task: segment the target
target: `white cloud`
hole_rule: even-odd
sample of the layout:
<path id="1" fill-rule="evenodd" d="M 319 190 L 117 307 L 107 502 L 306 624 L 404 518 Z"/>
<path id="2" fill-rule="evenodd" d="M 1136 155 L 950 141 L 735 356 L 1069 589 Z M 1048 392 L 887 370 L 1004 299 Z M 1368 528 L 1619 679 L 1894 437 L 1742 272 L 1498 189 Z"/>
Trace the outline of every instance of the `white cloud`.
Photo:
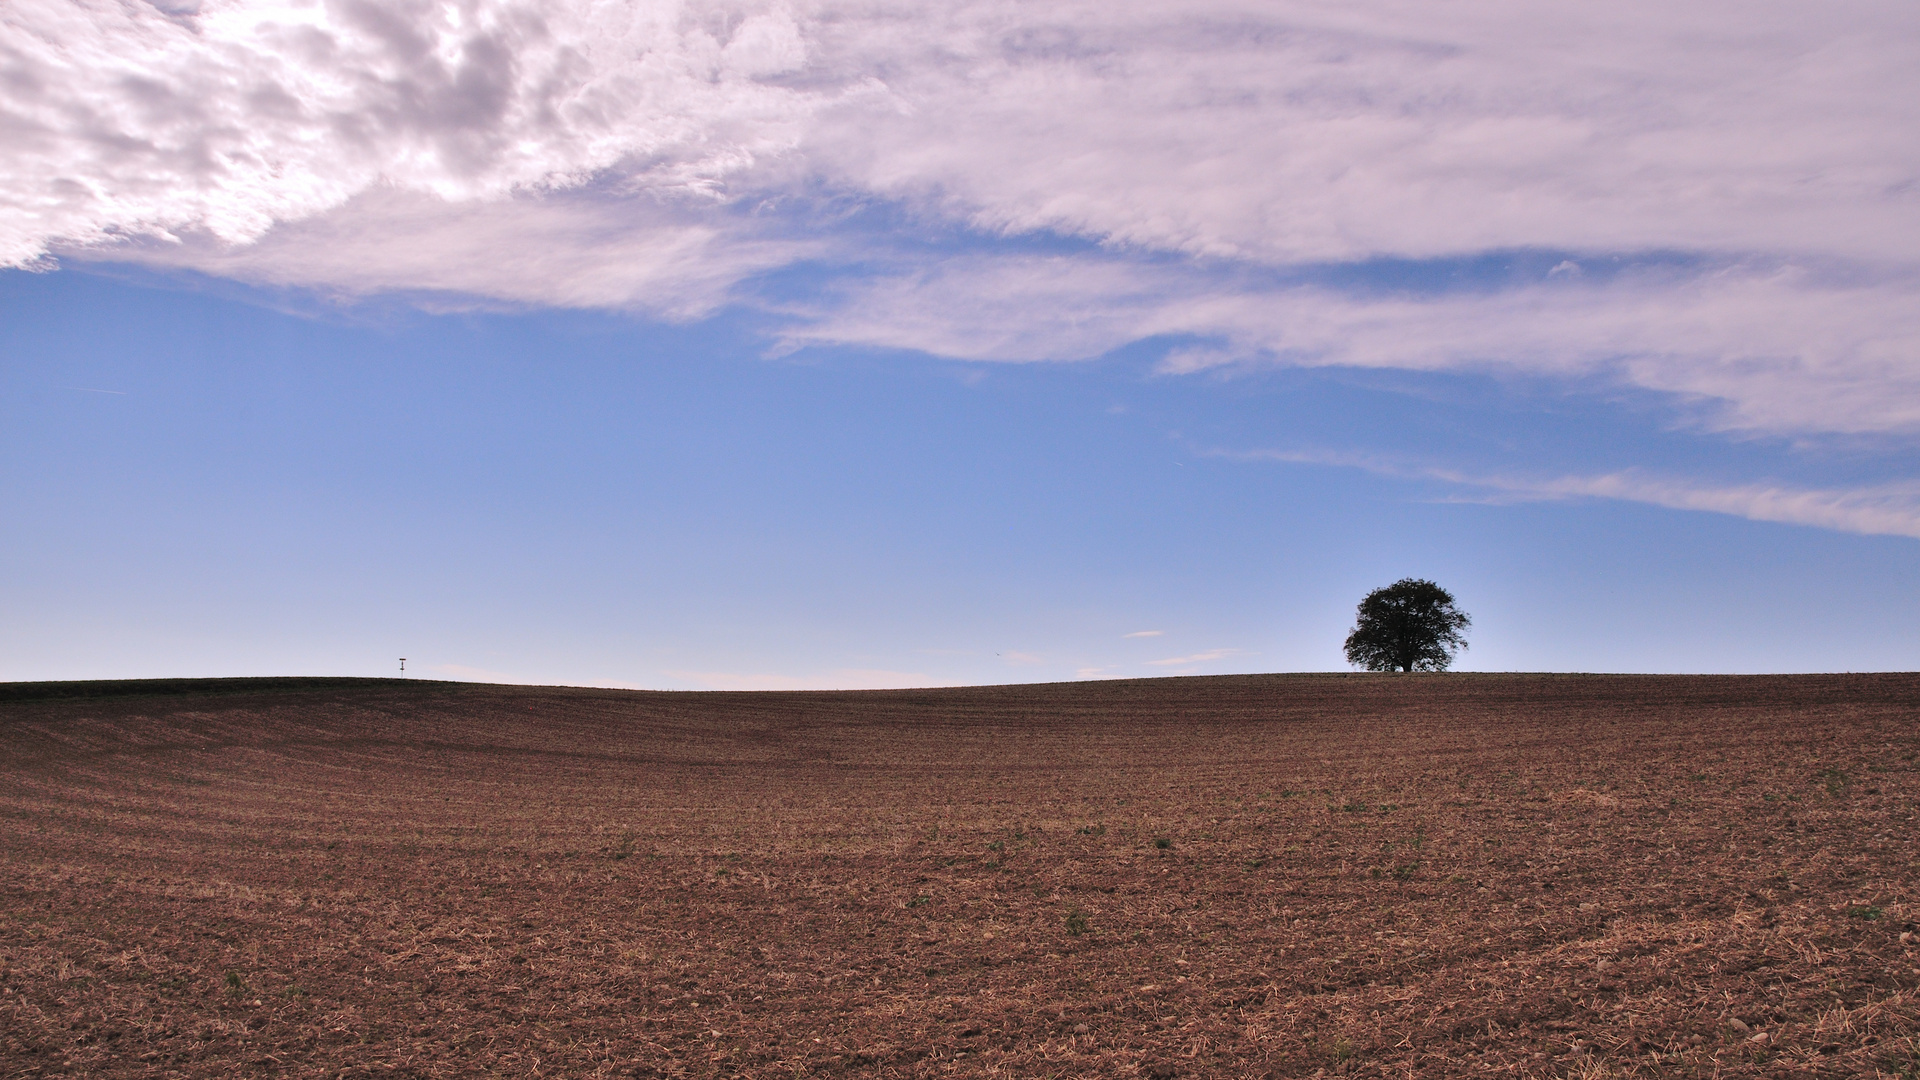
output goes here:
<path id="1" fill-rule="evenodd" d="M 355 297 L 387 291 L 434 294 L 439 305 L 488 300 L 565 307 L 645 309 L 673 318 L 700 317 L 728 300 L 733 285 L 745 275 L 781 266 L 820 250 L 821 243 L 775 235 L 749 217 L 689 214 L 684 206 L 660 201 L 637 206 L 577 193 L 515 197 L 496 204 L 449 202 L 417 193 L 378 189 L 354 197 L 331 213 L 280 226 L 252 244 L 230 246 L 198 235 L 177 243 L 140 242 L 120 252 L 152 265 L 173 266 L 272 285 L 305 287 Z M 518 278 L 511 290 L 499 286 L 507 273 Z"/>
<path id="2" fill-rule="evenodd" d="M 1720 402 L 1714 424 L 1759 431 L 1878 432 L 1920 428 L 1920 72 L 1920 7 L 1894 0 L 1845 0 L 1837 5 L 1630 2 L 1592 9 L 1517 0 L 1191 3 L 850 0 L 618 3 L 581 0 L 211 0 L 183 14 L 118 0 L 15 0 L 0 13 L 0 266 L 44 257 L 134 259 L 349 295 L 391 290 L 698 316 L 728 301 L 744 278 L 803 260 L 895 267 L 803 312 L 787 343 L 868 343 L 995 360 L 1081 358 L 1157 333 L 1211 338 L 1168 358 L 1171 373 L 1253 361 L 1610 375 L 1642 387 Z M 1517 248 L 1569 254 L 1535 284 L 1393 297 L 1315 278 L 1309 264 L 1454 257 Z M 925 254 L 849 226 L 850 212 L 880 202 L 934 227 L 1084 237 L 1102 250 L 1044 258 L 994 245 L 960 260 Z M 1602 272 L 1611 256 L 1682 252 L 1696 270 L 1620 275 Z"/>
<path id="3" fill-rule="evenodd" d="M 1449 254 L 1505 247 L 1775 251 L 1906 262 L 1920 214 L 1916 198 L 1920 12 L 1892 0 L 1823 6 L 1631 3 L 1595 10 L 1497 0 L 1439 6 L 1407 0 L 1269 3 L 1015 2 L 607 3 L 496 0 L 294 3 L 215 0 L 177 17 L 137 3 L 19 0 L 4 11 L 5 259 L 27 258 L 49 241 L 98 242 L 120 234 L 201 229 L 240 242 L 380 187 L 484 201 L 600 180 L 637 197 L 664 189 L 759 201 L 819 184 L 860 197 L 898 198 L 999 231 L 1062 231 L 1124 246 L 1271 262 Z"/>
<path id="4" fill-rule="evenodd" d="M 1571 376 L 1608 375 L 1635 386 L 1719 403 L 1710 420 L 1718 427 L 1779 432 L 1909 432 L 1920 430 L 1920 274 L 1858 279 L 1775 264 L 1741 263 L 1677 269 L 1659 265 L 1601 280 L 1561 276 L 1518 287 L 1418 294 L 1365 292 L 1252 278 L 1243 273 L 1199 274 L 1163 264 L 1089 255 L 997 257 L 982 255 L 864 284 L 788 331 L 793 343 L 834 342 L 897 347 L 980 360 L 1078 360 L 1154 335 L 1199 335 L 1225 343 L 1174 349 L 1162 366 L 1167 374 L 1185 374 L 1236 363 L 1338 365 L 1425 370 L 1501 370 Z"/>
<path id="5" fill-rule="evenodd" d="M 1159 630 L 1146 630 L 1142 631 L 1132 632 L 1122 635 L 1126 639 L 1133 639 L 1152 638 L 1162 636 L 1164 632 Z"/>
<path id="6" fill-rule="evenodd" d="M 278 223 L 304 220 L 378 188 L 418 193 L 449 201 L 488 201 L 570 187 L 614 171 L 633 189 L 712 194 L 726 177 L 796 146 L 811 97 L 755 79 L 797 67 L 806 53 L 791 18 L 781 11 L 663 4 L 520 4 L 493 0 L 301 3 L 209 2 L 195 14 L 172 16 L 138 2 L 21 0 L 4 10 L 0 115 L 9 148 L 0 162 L 0 263 L 28 261 L 49 244 L 103 244 L 125 236 L 205 232 L 225 243 L 253 242 Z"/>
<path id="7" fill-rule="evenodd" d="M 823 63 L 878 74 L 902 108 L 823 115 L 813 154 L 867 190 L 927 201 L 990 229 L 1066 231 L 1121 245 L 1266 261 L 1347 259 L 1383 253 L 1424 256 L 1503 247 L 1767 249 L 1906 259 L 1920 207 L 1910 195 L 1917 166 L 1909 133 L 1920 128 L 1920 83 L 1911 64 L 1920 16 L 1897 2 L 1849 3 L 1836 12 L 1789 5 L 1628 3 L 1593 9 L 1500 0 L 1441 5 L 1405 0 L 1363 3 L 1087 3 L 870 5 L 818 20 Z"/>

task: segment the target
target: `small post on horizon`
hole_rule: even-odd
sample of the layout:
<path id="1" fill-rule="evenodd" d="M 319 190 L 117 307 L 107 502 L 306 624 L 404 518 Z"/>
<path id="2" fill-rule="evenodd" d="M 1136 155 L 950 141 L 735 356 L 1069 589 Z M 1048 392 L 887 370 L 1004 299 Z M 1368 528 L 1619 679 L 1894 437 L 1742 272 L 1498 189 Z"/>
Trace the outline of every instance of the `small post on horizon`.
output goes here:
<path id="1" fill-rule="evenodd" d="M 399 658 L 400 667 L 400 671 L 403 672 L 405 671 L 406 658 Z"/>

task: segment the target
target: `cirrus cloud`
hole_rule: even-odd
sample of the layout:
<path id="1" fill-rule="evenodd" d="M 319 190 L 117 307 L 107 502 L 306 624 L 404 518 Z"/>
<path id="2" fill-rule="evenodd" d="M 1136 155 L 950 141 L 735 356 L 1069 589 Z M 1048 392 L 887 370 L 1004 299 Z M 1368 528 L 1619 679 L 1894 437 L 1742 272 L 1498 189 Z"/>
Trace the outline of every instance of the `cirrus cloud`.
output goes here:
<path id="1" fill-rule="evenodd" d="M 1588 499 L 1634 502 L 1678 510 L 1703 511 L 1768 522 L 1808 526 L 1869 535 L 1889 535 L 1920 539 L 1920 482 L 1905 480 L 1851 487 L 1811 487 L 1778 482 L 1716 483 L 1631 469 L 1585 475 L 1530 476 L 1514 473 L 1477 472 L 1356 453 L 1290 450 L 1213 450 L 1207 456 L 1237 460 L 1345 467 L 1396 478 L 1437 481 L 1462 494 L 1454 497 L 1465 501 L 1509 503 Z"/>
<path id="2" fill-rule="evenodd" d="M 1213 343 L 1176 348 L 1161 365 L 1166 374 L 1187 374 L 1232 365 L 1284 364 L 1436 371 L 1510 371 L 1570 377 L 1604 376 L 1708 404 L 1708 424 L 1721 429 L 1777 432 L 1920 432 L 1920 273 L 1866 277 L 1757 260 L 1676 267 L 1656 263 L 1598 278 L 1554 272 L 1490 289 L 1341 289 L 1309 275 L 1286 278 L 1237 272 L 1201 272 L 1163 262 L 1071 255 L 971 257 L 851 285 L 785 330 L 789 344 L 858 343 L 981 360 L 1022 361 L 1084 359 L 1148 337 L 1199 337 Z M 1444 283 L 1445 266 L 1429 271 Z"/>

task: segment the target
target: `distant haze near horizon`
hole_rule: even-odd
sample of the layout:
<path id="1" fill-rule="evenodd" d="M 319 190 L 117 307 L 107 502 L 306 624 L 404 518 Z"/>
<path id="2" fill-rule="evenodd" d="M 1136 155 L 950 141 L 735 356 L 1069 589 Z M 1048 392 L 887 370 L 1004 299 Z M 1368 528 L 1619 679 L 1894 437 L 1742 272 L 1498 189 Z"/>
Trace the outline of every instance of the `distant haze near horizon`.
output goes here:
<path id="1" fill-rule="evenodd" d="M 1626 5 L 1595 12 L 1482 0 L 1460 4 L 528 3 L 296 6 L 236 2 L 95 6 L 25 0 L 0 17 L 0 500 L 0 680 L 319 674 L 423 677 L 660 688 L 850 688 L 1345 668 L 1339 647 L 1364 592 L 1407 575 L 1438 580 L 1475 619 L 1459 670 L 1738 672 L 1905 670 L 1920 660 L 1920 9 L 1906 3 Z"/>

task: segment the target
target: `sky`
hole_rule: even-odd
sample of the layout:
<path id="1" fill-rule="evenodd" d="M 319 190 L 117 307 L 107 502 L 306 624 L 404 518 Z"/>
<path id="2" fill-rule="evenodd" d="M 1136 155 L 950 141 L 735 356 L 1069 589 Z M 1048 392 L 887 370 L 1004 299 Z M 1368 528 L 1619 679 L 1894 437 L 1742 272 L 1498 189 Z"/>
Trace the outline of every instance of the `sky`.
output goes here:
<path id="1" fill-rule="evenodd" d="M 1439 581 L 1475 620 L 1459 670 L 1730 671 L 1912 670 L 1920 653 L 1920 65 L 1920 8 L 1900 2 L 1549 5 L 1511 2 L 689 3 L 19 0 L 0 8 L 0 596 L 0 680 L 323 673 L 420 677 L 685 689 L 888 687 L 1346 668 L 1340 647 L 1363 593 L 1408 575 Z"/>

